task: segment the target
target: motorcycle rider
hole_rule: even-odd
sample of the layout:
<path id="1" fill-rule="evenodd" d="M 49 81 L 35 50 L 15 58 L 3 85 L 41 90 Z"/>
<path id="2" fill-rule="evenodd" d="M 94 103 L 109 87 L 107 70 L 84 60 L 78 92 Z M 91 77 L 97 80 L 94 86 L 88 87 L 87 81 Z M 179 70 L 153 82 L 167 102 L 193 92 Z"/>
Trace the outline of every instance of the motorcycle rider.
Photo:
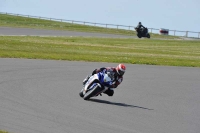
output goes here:
<path id="1" fill-rule="evenodd" d="M 112 73 L 114 76 L 114 81 L 112 85 L 108 88 L 109 89 L 104 92 L 104 93 L 108 95 L 109 96 L 113 96 L 114 92 L 114 88 L 117 88 L 120 83 L 121 85 L 121 83 L 123 80 L 123 76 L 125 72 L 126 68 L 127 67 L 123 64 L 120 64 L 116 67 L 103 67 L 99 69 L 95 69 L 92 73 L 92 75 L 93 75 L 101 71 L 104 71 L 106 68 L 106 71 Z M 88 80 L 90 76 L 87 76 L 83 81 L 83 85 L 85 85 L 85 84 Z"/>
<path id="2" fill-rule="evenodd" d="M 138 32 L 141 32 L 143 27 L 144 29 L 145 27 L 141 24 L 143 23 L 139 22 L 136 28 Z"/>

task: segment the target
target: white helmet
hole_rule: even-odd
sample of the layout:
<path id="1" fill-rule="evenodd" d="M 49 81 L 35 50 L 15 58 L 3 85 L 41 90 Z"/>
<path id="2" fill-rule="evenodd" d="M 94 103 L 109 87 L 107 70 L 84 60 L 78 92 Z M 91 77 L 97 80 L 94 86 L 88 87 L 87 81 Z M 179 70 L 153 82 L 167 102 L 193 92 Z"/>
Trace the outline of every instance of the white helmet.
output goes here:
<path id="1" fill-rule="evenodd" d="M 116 68 L 117 73 L 122 76 L 124 75 L 126 68 L 127 67 L 123 64 L 119 64 Z"/>

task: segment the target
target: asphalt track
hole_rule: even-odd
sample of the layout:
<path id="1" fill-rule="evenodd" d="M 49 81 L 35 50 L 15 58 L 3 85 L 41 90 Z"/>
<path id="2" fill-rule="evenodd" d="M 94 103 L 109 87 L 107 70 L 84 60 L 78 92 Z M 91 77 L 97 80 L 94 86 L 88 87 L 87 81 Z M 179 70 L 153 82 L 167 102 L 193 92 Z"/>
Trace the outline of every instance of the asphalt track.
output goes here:
<path id="1" fill-rule="evenodd" d="M 82 86 L 82 79 L 95 68 L 103 66 L 115 66 L 118 64 L 110 63 L 80 62 L 72 61 L 37 60 L 21 59 L 10 59 L 0 58 L 0 129 L 8 131 L 12 133 L 87 133 L 199 133 L 200 129 L 199 125 L 200 121 L 200 68 L 177 67 L 155 66 L 126 64 L 127 68 L 123 83 L 117 88 L 113 97 L 109 97 L 105 95 L 94 98 L 88 101 L 84 101 L 78 94 Z"/>
<path id="2" fill-rule="evenodd" d="M 43 30 L 39 29 L 23 28 L 16 28 L 4 27 L 0 27 L 0 35 L 6 35 L 21 36 L 25 35 L 32 36 L 74 36 L 91 37 L 100 37 L 107 38 L 105 37 L 118 38 L 137 38 L 134 36 L 117 35 L 110 34 L 94 33 L 83 32 L 69 31 L 53 30 Z"/>

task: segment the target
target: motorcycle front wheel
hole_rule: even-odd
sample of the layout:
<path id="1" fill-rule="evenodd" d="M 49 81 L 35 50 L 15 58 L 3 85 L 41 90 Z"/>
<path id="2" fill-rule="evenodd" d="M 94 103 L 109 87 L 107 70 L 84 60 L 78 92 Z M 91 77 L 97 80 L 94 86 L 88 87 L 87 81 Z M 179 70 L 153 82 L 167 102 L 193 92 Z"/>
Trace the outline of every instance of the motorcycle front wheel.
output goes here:
<path id="1" fill-rule="evenodd" d="M 147 38 L 150 38 L 150 34 L 147 34 Z"/>
<path id="2" fill-rule="evenodd" d="M 138 38 L 141 38 L 142 37 L 140 33 L 137 34 Z"/>
<path id="3" fill-rule="evenodd" d="M 81 91 L 79 93 L 80 97 L 81 97 L 85 96 L 83 94 L 83 89 L 81 89 Z"/>
<path id="4" fill-rule="evenodd" d="M 91 90 L 86 93 L 83 98 L 84 100 L 88 100 L 90 97 L 94 96 L 101 91 L 101 89 L 97 84 L 94 88 L 94 89 Z"/>

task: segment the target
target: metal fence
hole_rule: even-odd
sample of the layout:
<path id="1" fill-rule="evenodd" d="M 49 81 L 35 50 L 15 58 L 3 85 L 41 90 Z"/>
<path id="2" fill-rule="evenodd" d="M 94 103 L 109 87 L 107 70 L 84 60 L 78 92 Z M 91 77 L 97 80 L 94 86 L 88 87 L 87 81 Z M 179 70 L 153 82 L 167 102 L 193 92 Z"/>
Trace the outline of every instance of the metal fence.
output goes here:
<path id="1" fill-rule="evenodd" d="M 24 15 L 20 14 L 16 14 L 4 12 L 0 12 L 0 14 L 4 14 L 18 16 L 32 18 L 34 18 L 48 20 L 64 22 L 66 22 L 74 24 L 80 24 L 92 26 L 96 26 L 106 28 L 122 29 L 127 30 L 135 30 L 135 27 L 133 26 L 122 25 L 112 24 L 98 23 L 82 21 L 69 20 L 63 19 L 50 18 L 38 16 Z M 196 38 L 200 38 L 200 32 L 188 31 L 169 30 L 169 35 L 175 36 L 190 37 Z M 160 29 L 152 28 L 148 28 L 149 32 L 151 33 L 160 34 Z"/>

